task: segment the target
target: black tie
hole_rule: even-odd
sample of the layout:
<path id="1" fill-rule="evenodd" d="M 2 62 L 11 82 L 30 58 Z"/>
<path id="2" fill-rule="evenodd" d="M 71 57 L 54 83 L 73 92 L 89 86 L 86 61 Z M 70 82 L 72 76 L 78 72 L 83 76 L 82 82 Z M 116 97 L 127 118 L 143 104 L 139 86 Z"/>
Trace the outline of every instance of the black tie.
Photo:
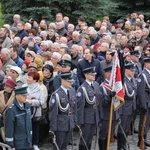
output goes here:
<path id="1" fill-rule="evenodd" d="M 91 86 L 94 91 L 94 87 L 92 83 Z"/>
<path id="2" fill-rule="evenodd" d="M 69 100 L 69 90 L 67 90 L 67 95 Z"/>

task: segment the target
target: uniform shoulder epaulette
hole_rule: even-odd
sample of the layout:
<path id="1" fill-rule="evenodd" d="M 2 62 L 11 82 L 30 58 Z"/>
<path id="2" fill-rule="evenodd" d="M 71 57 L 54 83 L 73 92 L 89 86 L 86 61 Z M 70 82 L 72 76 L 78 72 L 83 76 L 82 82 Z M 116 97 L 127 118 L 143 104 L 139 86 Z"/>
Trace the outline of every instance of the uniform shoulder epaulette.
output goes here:
<path id="1" fill-rule="evenodd" d="M 11 108 L 15 105 L 13 104 L 12 104 L 8 107 Z"/>

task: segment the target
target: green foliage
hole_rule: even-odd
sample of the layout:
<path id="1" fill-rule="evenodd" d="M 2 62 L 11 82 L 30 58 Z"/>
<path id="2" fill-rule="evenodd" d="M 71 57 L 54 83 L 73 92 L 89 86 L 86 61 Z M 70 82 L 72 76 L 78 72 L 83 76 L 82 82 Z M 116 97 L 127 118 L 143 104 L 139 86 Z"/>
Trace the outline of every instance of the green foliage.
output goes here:
<path id="1" fill-rule="evenodd" d="M 42 19 L 42 18 L 46 19 L 50 21 L 54 21 L 56 13 L 61 12 L 62 12 L 65 17 L 65 15 L 70 18 L 70 22 L 76 23 L 79 16 L 83 17 L 87 20 L 88 24 L 93 24 L 97 18 L 100 18 L 104 16 L 102 15 L 109 15 L 109 10 L 113 10 L 113 12 L 115 12 L 115 8 L 117 7 L 116 3 L 114 3 L 109 0 L 99 0 L 95 1 L 91 0 L 62 0 L 64 1 L 56 0 L 46 0 L 48 1 L 42 0 L 10 0 L 12 1 L 1 0 L 3 7 L 2 12 L 3 10 L 4 18 L 5 22 L 12 23 L 12 18 L 14 14 L 20 14 L 22 19 L 26 21 L 32 18 Z M 114 15 L 116 13 L 114 13 L 110 12 Z"/>
<path id="2" fill-rule="evenodd" d="M 97 1 L 91 0 L 39 0 L 0 0 L 2 4 L 2 11 L 4 19 L 6 23 L 12 23 L 12 18 L 14 14 L 19 14 L 21 15 L 21 19 L 25 21 L 29 20 L 31 18 L 35 18 L 39 20 L 43 19 L 47 19 L 50 22 L 55 21 L 55 16 L 58 12 L 62 12 L 63 16 L 67 16 L 70 18 L 70 22 L 76 24 L 77 22 L 78 17 L 80 16 L 84 17 L 89 25 L 93 25 L 94 21 L 101 18 L 106 15 L 114 19 L 110 21 L 115 21 L 117 18 L 124 17 L 128 14 L 134 11 L 137 11 L 143 14 L 147 17 L 150 16 L 149 8 L 150 4 L 150 0 L 126 0 L 122 1 L 118 0 L 95 0 Z"/>

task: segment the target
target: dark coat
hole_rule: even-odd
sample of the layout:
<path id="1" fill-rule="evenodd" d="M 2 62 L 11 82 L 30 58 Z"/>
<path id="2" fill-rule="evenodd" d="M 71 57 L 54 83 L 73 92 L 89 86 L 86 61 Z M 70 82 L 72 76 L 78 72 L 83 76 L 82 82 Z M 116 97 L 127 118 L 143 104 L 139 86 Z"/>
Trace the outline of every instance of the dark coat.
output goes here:
<path id="1" fill-rule="evenodd" d="M 103 114 L 99 116 L 101 117 L 100 118 L 103 120 L 109 120 L 110 114 L 110 107 L 112 99 L 109 95 L 110 95 L 111 91 L 104 86 L 105 83 L 109 84 L 108 83 L 108 82 L 106 79 L 100 86 L 101 97 L 100 102 L 102 106 L 102 109 L 100 109 L 100 114 Z M 113 111 L 113 118 L 111 119 L 115 120 L 119 118 L 119 114 L 118 111 Z"/>
<path id="2" fill-rule="evenodd" d="M 50 130 L 53 131 L 60 131 L 64 132 L 69 131 L 73 129 L 77 123 L 76 112 L 76 94 L 74 89 L 72 88 L 69 89 L 69 99 L 68 97 L 64 90 L 63 91 L 62 87 L 58 87 L 60 88 L 53 93 L 52 93 L 49 104 L 49 112 Z M 63 112 L 60 108 L 59 106 L 65 108 L 69 103 L 69 109 Z M 56 97 L 56 93 L 58 94 L 59 98 L 60 105 L 59 104 Z"/>
<path id="3" fill-rule="evenodd" d="M 147 85 L 142 74 L 146 74 L 145 75 L 147 79 L 149 85 L 150 83 L 150 74 L 145 68 L 139 76 L 137 84 L 137 93 L 138 101 L 140 108 L 150 108 L 150 89 Z"/>
<path id="4" fill-rule="evenodd" d="M 6 111 L 5 118 L 5 128 L 6 144 L 8 144 L 11 148 L 20 149 L 28 149 L 32 147 L 32 129 L 31 118 L 31 114 L 30 107 L 28 103 L 23 103 L 24 107 L 21 107 L 15 99 L 12 105 L 10 105 Z"/>
<path id="5" fill-rule="evenodd" d="M 135 80 L 134 76 L 130 81 L 126 76 L 124 79 L 124 84 L 126 85 L 125 90 L 125 94 L 124 99 L 125 103 L 123 105 L 119 110 L 121 115 L 127 115 L 125 116 L 129 115 L 133 115 L 134 112 L 136 108 L 136 97 L 137 89 Z M 133 96 L 128 95 L 127 93 L 132 94 L 132 92 L 134 93 Z"/>
<path id="6" fill-rule="evenodd" d="M 79 125 L 88 124 L 96 124 L 94 125 L 98 124 L 99 120 L 99 105 L 101 97 L 101 94 L 99 89 L 99 85 L 98 83 L 94 81 L 93 84 L 94 89 L 85 81 L 79 88 L 77 92 L 77 113 L 78 123 Z M 83 92 L 83 88 L 82 88 L 83 86 L 86 90 L 87 94 L 89 98 L 89 100 L 91 100 L 92 101 L 95 95 L 95 100 L 94 104 L 89 104 L 86 99 L 85 93 Z"/>
<path id="7" fill-rule="evenodd" d="M 27 34 L 26 30 L 22 29 L 24 30 L 17 31 L 19 32 L 14 36 L 19 37 L 20 37 L 20 38 L 22 42 L 22 39 L 26 36 L 28 36 L 28 32 Z"/>
<path id="8" fill-rule="evenodd" d="M 77 75 L 80 85 L 85 81 L 85 77 L 83 71 L 85 68 L 91 67 L 95 66 L 95 70 L 97 74 L 96 73 L 96 78 L 95 82 L 96 80 L 100 85 L 104 80 L 104 73 L 101 67 L 100 62 L 99 60 L 93 58 L 91 62 L 88 61 L 84 59 L 78 62 L 77 69 Z"/>

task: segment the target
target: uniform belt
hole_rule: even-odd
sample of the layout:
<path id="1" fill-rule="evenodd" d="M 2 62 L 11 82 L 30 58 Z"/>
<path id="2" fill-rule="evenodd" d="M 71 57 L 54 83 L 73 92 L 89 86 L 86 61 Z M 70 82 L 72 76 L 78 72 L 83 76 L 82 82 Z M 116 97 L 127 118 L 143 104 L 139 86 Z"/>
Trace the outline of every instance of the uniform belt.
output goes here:
<path id="1" fill-rule="evenodd" d="M 74 114 L 71 112 L 70 112 L 66 113 L 68 112 L 64 113 L 61 112 L 57 114 L 62 115 L 70 116 Z"/>
<path id="2" fill-rule="evenodd" d="M 146 90 L 144 91 L 148 94 L 150 94 L 150 90 Z"/>
<path id="3" fill-rule="evenodd" d="M 86 105 L 85 108 L 92 108 L 96 109 L 97 107 L 96 103 L 95 105 Z"/>
<path id="4" fill-rule="evenodd" d="M 134 101 L 134 97 L 130 98 L 132 97 L 128 98 L 130 97 L 124 97 L 125 101 Z"/>

